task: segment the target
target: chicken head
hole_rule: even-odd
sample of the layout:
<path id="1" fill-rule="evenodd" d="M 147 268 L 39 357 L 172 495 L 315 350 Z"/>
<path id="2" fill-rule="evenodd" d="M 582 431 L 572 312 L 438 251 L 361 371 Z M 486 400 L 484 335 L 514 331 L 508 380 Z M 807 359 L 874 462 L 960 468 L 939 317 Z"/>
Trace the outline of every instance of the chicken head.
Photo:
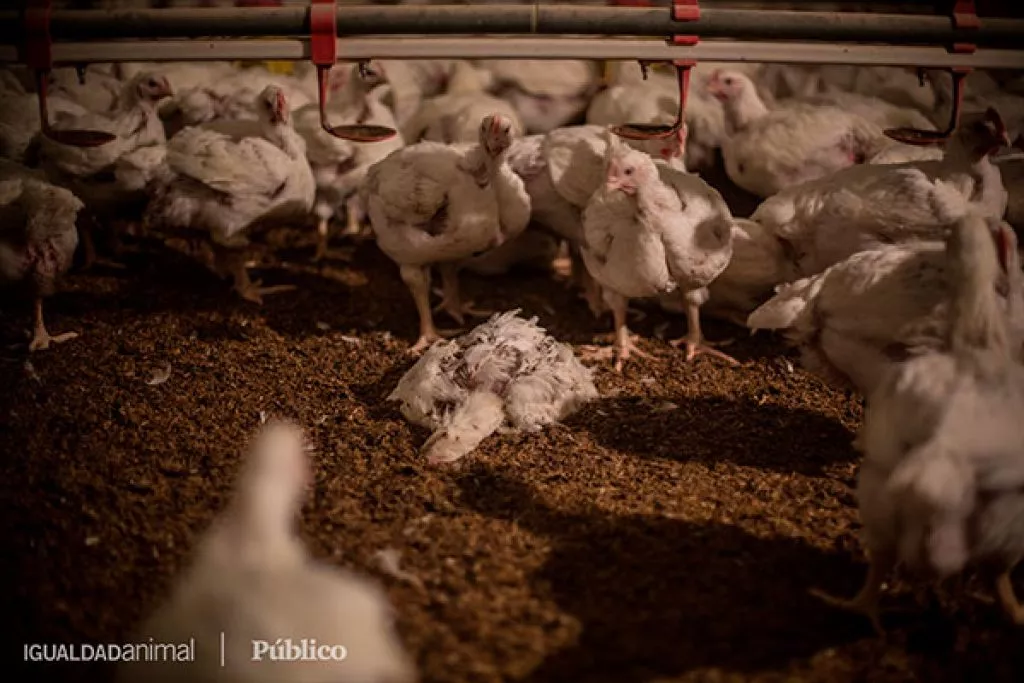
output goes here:
<path id="1" fill-rule="evenodd" d="M 658 179 L 658 170 L 649 155 L 631 148 L 622 148 L 622 150 L 613 154 L 608 163 L 606 179 L 606 189 L 611 190 L 620 190 L 628 195 L 635 195 L 641 185 L 653 182 Z"/>
<path id="2" fill-rule="evenodd" d="M 136 92 L 139 99 L 143 101 L 157 102 L 166 97 L 173 96 L 174 93 L 169 81 L 166 77 L 152 73 L 143 73 L 138 76 L 136 80 Z"/>
<path id="3" fill-rule="evenodd" d="M 709 77 L 706 84 L 707 92 L 720 101 L 736 100 L 750 82 L 748 77 L 738 71 L 716 70 Z"/>
<path id="4" fill-rule="evenodd" d="M 988 155 L 1003 147 L 1011 147 L 1010 137 L 1003 118 L 995 108 L 989 107 L 986 111 L 966 112 L 961 115 L 960 124 L 956 133 L 965 144 L 966 148 L 976 151 L 980 155 Z"/>
<path id="5" fill-rule="evenodd" d="M 512 122 L 508 117 L 498 114 L 492 114 L 483 118 L 480 128 L 480 143 L 489 156 L 495 157 L 507 150 L 511 144 L 513 139 L 512 128 Z"/>
<path id="6" fill-rule="evenodd" d="M 301 505 L 306 490 L 312 478 L 301 429 L 296 425 L 281 421 L 274 421 L 265 428 L 254 444 L 241 479 L 238 499 L 243 517 L 249 518 L 253 517 L 277 520 L 290 520 Z"/>
<path id="7" fill-rule="evenodd" d="M 274 85 L 268 85 L 262 92 L 259 97 L 259 101 L 263 112 L 266 115 L 270 122 L 276 124 L 287 123 L 290 117 L 290 111 L 285 94 L 282 89 Z"/>

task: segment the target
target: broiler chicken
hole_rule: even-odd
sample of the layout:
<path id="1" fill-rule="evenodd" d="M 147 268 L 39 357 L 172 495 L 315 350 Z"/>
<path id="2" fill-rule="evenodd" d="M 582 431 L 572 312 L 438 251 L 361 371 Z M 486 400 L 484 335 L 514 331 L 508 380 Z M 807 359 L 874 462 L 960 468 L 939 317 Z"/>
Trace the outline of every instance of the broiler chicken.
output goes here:
<path id="1" fill-rule="evenodd" d="M 502 115 L 487 115 L 479 125 L 479 142 L 474 145 L 445 145 L 433 142 L 422 142 L 396 151 L 370 168 L 362 192 L 378 246 L 399 265 L 402 278 L 412 293 L 420 320 L 420 334 L 411 351 L 418 354 L 441 337 L 434 325 L 429 299 L 431 264 L 439 264 L 445 295 L 440 307 L 461 324 L 465 313 L 475 313 L 470 305 L 461 302 L 458 285 L 458 262 L 485 253 L 521 233 L 530 220 L 530 199 L 521 180 L 508 165 L 506 155 L 512 140 L 513 122 Z"/>
<path id="2" fill-rule="evenodd" d="M 634 76 L 629 68 L 635 68 L 635 63 L 628 63 L 617 68 L 615 82 L 594 97 L 586 114 L 587 124 L 606 125 L 633 123 L 668 125 L 674 121 L 678 109 L 679 99 L 676 79 L 657 72 L 650 72 L 646 81 Z M 647 152 L 653 157 L 671 161 L 692 171 L 714 166 L 724 135 L 724 113 L 720 103 L 706 94 L 703 89 L 690 87 L 685 116 L 685 126 L 681 127 L 675 139 L 625 140 L 630 146 Z"/>
<path id="3" fill-rule="evenodd" d="M 625 323 L 629 298 L 655 297 L 681 289 L 687 298 L 688 335 L 671 343 L 676 346 L 685 342 L 688 360 L 702 352 L 736 363 L 732 358 L 703 344 L 699 322 L 699 307 L 707 298 L 706 288 L 727 266 L 732 254 L 731 233 L 732 218 L 721 196 L 698 178 L 656 163 L 647 155 L 613 139 L 609 139 L 606 181 L 591 197 L 583 214 L 584 237 L 581 254 L 588 271 L 601 286 L 604 299 L 613 314 L 616 340 L 610 349 L 602 349 L 594 355 L 605 355 L 609 350 L 616 356 L 615 366 L 618 371 L 633 352 L 645 356 L 636 346 Z"/>
<path id="4" fill-rule="evenodd" d="M 237 293 L 253 303 L 262 303 L 262 295 L 289 290 L 290 286 L 264 287 L 250 280 L 245 263 L 245 248 L 248 244 L 247 234 L 257 226 L 291 220 L 305 220 L 314 205 L 315 181 L 306 156 L 305 143 L 292 126 L 286 97 L 279 87 L 271 85 L 265 89 L 256 102 L 261 136 L 247 136 L 236 140 L 223 133 L 196 127 L 183 129 L 169 141 L 167 154 L 168 178 L 158 189 L 147 211 L 147 223 L 171 228 L 205 231 L 212 240 L 220 271 L 230 273 Z"/>
<path id="5" fill-rule="evenodd" d="M 997 112 L 965 112 L 955 136 L 948 142 L 942 160 L 880 165 L 862 165 L 840 171 L 830 176 L 784 190 L 761 204 L 750 218 L 762 224 L 790 246 L 798 274 L 804 276 L 814 274 L 858 251 L 876 246 L 920 239 L 941 239 L 944 227 L 971 208 L 993 218 L 1002 218 L 1008 198 L 998 169 L 989 159 L 990 153 L 1007 142 L 1004 126 Z"/>
<path id="6" fill-rule="evenodd" d="M 409 421 L 435 431 L 421 449 L 431 464 L 454 462 L 469 453 L 486 437 L 504 425 L 515 431 L 534 432 L 567 417 L 598 395 L 589 370 L 576 359 L 571 346 L 557 341 L 536 324 L 537 318 L 526 320 L 518 316 L 519 309 L 493 317 L 457 340 L 439 342 L 431 347 L 402 378 L 387 400 L 401 402 L 402 413 Z"/>
<path id="7" fill-rule="evenodd" d="M 523 126 L 514 107 L 503 99 L 488 94 L 485 90 L 486 82 L 477 67 L 467 62 L 457 62 L 450 77 L 447 93 L 423 101 L 415 114 L 402 125 L 401 132 L 404 140 L 409 144 L 425 140 L 449 143 L 472 143 L 478 139 L 478 123 L 485 116 L 498 113 L 511 123 L 513 137 L 519 137 L 523 132 Z"/>
<path id="8" fill-rule="evenodd" d="M 580 289 L 592 313 L 597 317 L 605 310 L 600 289 L 583 264 L 578 252 L 583 240 L 582 212 L 591 196 L 603 183 L 607 155 L 608 131 L 602 126 L 588 125 L 561 128 L 542 136 L 531 136 L 515 141 L 509 153 L 509 164 L 522 179 L 531 198 L 532 221 L 567 241 L 572 262 L 572 280 Z M 649 141 L 640 145 L 646 151 L 668 147 L 667 157 L 671 159 L 670 165 L 680 169 L 682 156 L 680 142 L 685 137 L 685 133 L 666 140 Z"/>
<path id="9" fill-rule="evenodd" d="M 331 135 L 323 130 L 318 104 L 310 104 L 295 112 L 295 128 L 306 142 L 307 154 L 316 181 L 317 197 L 314 210 L 318 219 L 318 243 L 314 261 L 326 256 L 329 237 L 329 221 L 342 209 L 347 219 L 345 234 L 359 234 L 365 214 L 358 192 L 370 166 L 404 145 L 401 133 L 380 142 L 354 143 Z M 379 87 L 387 82 L 383 69 L 378 62 L 368 62 L 346 73 L 339 70 L 340 78 L 332 72 L 331 84 L 338 93 L 331 97 L 327 111 L 330 125 L 373 124 L 398 129 L 392 112 L 376 98 Z"/>
<path id="10" fill-rule="evenodd" d="M 726 268 L 708 287 L 709 298 L 702 309 L 702 313 L 745 327 L 749 315 L 759 306 L 772 297 L 776 285 L 793 280 L 791 269 L 783 244 L 760 224 L 750 220 L 735 219 L 732 228 L 732 255 Z M 679 312 L 681 302 L 677 301 L 669 310 Z M 667 296 L 677 300 L 681 298 L 677 292 Z"/>
<path id="11" fill-rule="evenodd" d="M 948 244 L 948 295 L 947 320 L 941 346 L 893 368 L 870 395 L 858 443 L 865 456 L 858 476 L 857 495 L 870 568 L 861 592 L 849 602 L 816 592 L 832 604 L 866 613 L 880 632 L 879 600 L 886 575 L 897 563 L 940 580 L 983 562 L 997 570 L 996 591 L 1001 605 L 1014 623 L 1024 625 L 1024 609 L 1016 598 L 1009 574 L 1024 555 L 1024 424 L 1020 419 L 1024 406 L 1024 368 L 1017 362 L 1020 346 L 1010 338 L 1004 307 L 995 290 L 1009 273 L 1007 231 L 996 222 L 971 213 L 954 225 Z"/>
<path id="12" fill-rule="evenodd" d="M 41 126 L 37 93 L 26 91 L 12 74 L 0 87 L 0 156 L 18 163 L 28 162 L 32 156 Z M 86 108 L 64 97 L 51 95 L 47 101 L 50 116 L 81 116 L 89 113 Z"/>
<path id="13" fill-rule="evenodd" d="M 46 328 L 43 315 L 43 299 L 55 292 L 57 278 L 70 268 L 78 241 L 76 218 L 84 204 L 68 190 L 50 184 L 42 174 L 8 161 L 0 160 L 0 278 L 5 284 L 23 284 L 33 299 L 34 321 L 29 351 L 45 350 L 53 343 L 60 343 L 79 336 L 73 332 L 51 335 Z"/>
<path id="14" fill-rule="evenodd" d="M 166 79 L 149 72 L 141 72 L 126 83 L 112 111 L 106 114 L 90 113 L 79 116 L 58 115 L 53 123 L 53 128 L 95 130 L 114 134 L 114 140 L 96 147 L 77 147 L 63 144 L 45 136 L 39 135 L 41 164 L 52 181 L 69 189 L 84 202 L 93 219 L 99 222 L 113 222 L 136 216 L 146 204 L 147 196 L 134 180 L 127 187 L 121 183 L 129 177 L 125 165 L 140 165 L 141 157 L 124 158 L 146 148 L 162 146 L 166 141 L 164 129 L 156 110 L 160 101 L 173 94 Z M 97 262 L 92 230 L 83 228 L 82 235 L 86 265 Z M 118 173 L 119 163 L 123 172 Z"/>
<path id="15" fill-rule="evenodd" d="M 782 286 L 774 297 L 751 314 L 747 323 L 750 328 L 784 330 L 790 342 L 800 349 L 804 367 L 841 388 L 856 388 L 863 396 L 869 396 L 892 366 L 926 352 L 941 350 L 948 328 L 950 292 L 950 258 L 939 241 L 896 245 L 887 245 L 855 254 L 816 275 Z M 1008 249 L 1006 273 L 993 286 L 999 290 L 1000 307 L 1008 322 L 1011 340 L 1018 350 L 1024 342 L 1024 285 L 1013 230 L 1005 223 L 1000 229 L 1002 238 L 1013 247 Z"/>
<path id="16" fill-rule="evenodd" d="M 137 631 L 138 642 L 176 643 L 194 640 L 195 656 L 191 661 L 143 659 L 122 663 L 116 675 L 119 683 L 149 682 L 262 683 L 413 683 L 417 678 L 413 663 L 403 647 L 393 624 L 393 611 L 382 588 L 367 578 L 311 558 L 294 527 L 313 474 L 300 428 L 284 423 L 271 423 L 259 433 L 244 463 L 229 504 L 200 539 L 190 566 L 177 580 L 169 596 Z M 343 660 L 305 658 L 294 660 L 270 655 L 254 656 L 254 646 L 261 640 L 273 646 L 284 638 L 298 647 L 301 639 L 309 639 L 313 646 L 343 646 L 347 652 Z"/>
<path id="17" fill-rule="evenodd" d="M 494 78 L 494 90 L 497 96 L 513 105 L 527 133 L 535 134 L 548 132 L 558 127 L 576 122 L 586 110 L 591 97 L 598 85 L 598 71 L 594 62 L 581 60 L 481 60 L 478 65 L 490 71 Z"/>
<path id="18" fill-rule="evenodd" d="M 707 82 L 707 90 L 722 102 L 725 110 L 726 136 L 721 148 L 727 174 L 736 185 L 760 197 L 769 197 L 787 187 L 826 176 L 836 171 L 865 161 L 889 144 L 879 127 L 862 117 L 837 107 L 790 102 L 769 110 L 758 95 L 750 77 L 736 71 L 721 71 L 712 75 Z"/>

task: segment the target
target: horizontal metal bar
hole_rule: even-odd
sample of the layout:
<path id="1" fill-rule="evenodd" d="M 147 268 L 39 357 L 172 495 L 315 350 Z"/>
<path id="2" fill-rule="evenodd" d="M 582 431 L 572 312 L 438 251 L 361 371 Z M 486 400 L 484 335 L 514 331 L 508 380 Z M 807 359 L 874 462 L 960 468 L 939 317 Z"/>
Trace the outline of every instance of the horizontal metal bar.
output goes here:
<path id="1" fill-rule="evenodd" d="M 729 9 L 709 8 L 703 10 L 697 22 L 674 22 L 667 7 L 607 7 L 536 4 L 470 6 L 459 5 L 341 6 L 338 10 L 338 35 L 407 34 L 543 34 L 657 36 L 666 37 L 674 33 L 699 35 L 703 38 L 729 38 L 759 40 L 810 40 L 942 45 L 965 42 L 988 47 L 1016 48 L 1024 41 L 1024 19 L 985 18 L 980 29 L 955 29 L 949 16 L 929 15 Z M 309 34 L 308 5 L 264 8 L 213 8 L 85 10 L 54 10 L 50 28 L 56 41 L 122 38 L 189 37 L 303 37 Z M 7 10 L 0 12 L 0 42 L 14 44 L 22 40 L 19 13 Z"/>
<path id="2" fill-rule="evenodd" d="M 474 37 L 412 38 L 398 36 L 342 39 L 338 41 L 338 56 L 342 61 L 372 58 L 395 59 L 487 58 L 498 59 L 635 59 L 666 60 L 682 58 L 729 62 L 776 62 L 780 63 L 878 65 L 938 68 L 965 66 L 976 68 L 1015 68 L 1024 62 L 1024 50 L 1003 50 L 981 49 L 972 54 L 955 54 L 938 47 L 846 45 L 802 42 L 704 41 L 693 47 L 670 46 L 661 40 L 565 37 L 559 38 L 521 37 L 513 41 Z M 87 62 L 248 60 L 304 60 L 310 57 L 309 41 L 294 39 L 272 40 L 197 40 L 119 41 L 88 43 L 60 43 L 53 46 L 55 64 L 73 64 Z M 17 49 L 0 45 L 0 62 L 18 62 Z"/>

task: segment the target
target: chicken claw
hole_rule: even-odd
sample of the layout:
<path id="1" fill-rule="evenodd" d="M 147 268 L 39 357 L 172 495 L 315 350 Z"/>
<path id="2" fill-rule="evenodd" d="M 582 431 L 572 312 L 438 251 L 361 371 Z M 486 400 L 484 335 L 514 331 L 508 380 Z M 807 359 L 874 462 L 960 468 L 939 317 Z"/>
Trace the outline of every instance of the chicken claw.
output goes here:
<path id="1" fill-rule="evenodd" d="M 28 346 L 30 352 L 45 350 L 49 348 L 51 344 L 57 344 L 65 342 L 80 336 L 77 332 L 69 332 L 56 335 L 50 335 L 45 326 L 43 318 L 43 308 L 42 299 L 37 298 L 34 305 L 34 328 L 31 339 Z"/>
<path id="2" fill-rule="evenodd" d="M 238 285 L 235 288 L 242 298 L 258 305 L 262 305 L 263 301 L 263 297 L 268 295 L 296 290 L 296 285 L 281 285 L 262 287 L 261 281 L 257 281 Z"/>
<path id="3" fill-rule="evenodd" d="M 473 302 L 463 302 L 453 301 L 449 299 L 443 299 L 438 305 L 433 308 L 433 312 L 444 311 L 454 320 L 460 325 L 465 325 L 465 316 L 484 318 L 490 317 L 495 311 L 475 308 Z"/>
<path id="4" fill-rule="evenodd" d="M 1009 569 L 999 575 L 996 580 L 996 588 L 998 597 L 1001 605 L 1011 620 L 1017 625 L 1024 625 L 1024 606 L 1021 605 L 1017 598 L 1012 584 Z"/>
<path id="5" fill-rule="evenodd" d="M 585 361 L 606 361 L 614 358 L 614 369 L 617 373 L 622 371 L 625 361 L 634 356 L 644 359 L 653 359 L 652 355 L 639 348 L 635 341 L 637 337 L 627 333 L 622 339 L 618 339 L 611 346 L 604 346 L 588 345 L 581 347 L 580 358 Z"/>
<path id="6" fill-rule="evenodd" d="M 884 582 L 885 575 L 893 564 L 872 558 L 862 589 L 851 599 L 844 599 L 833 596 L 819 589 L 811 589 L 810 593 L 830 606 L 849 611 L 862 614 L 869 618 L 877 634 L 884 637 L 885 632 L 881 624 L 879 601 Z"/>
<path id="7" fill-rule="evenodd" d="M 674 347 L 685 345 L 686 349 L 686 361 L 689 362 L 699 355 L 708 355 L 722 360 L 731 365 L 736 366 L 740 365 L 739 361 L 725 353 L 714 348 L 712 343 L 705 341 L 702 342 L 693 340 L 690 335 L 668 341 Z"/>

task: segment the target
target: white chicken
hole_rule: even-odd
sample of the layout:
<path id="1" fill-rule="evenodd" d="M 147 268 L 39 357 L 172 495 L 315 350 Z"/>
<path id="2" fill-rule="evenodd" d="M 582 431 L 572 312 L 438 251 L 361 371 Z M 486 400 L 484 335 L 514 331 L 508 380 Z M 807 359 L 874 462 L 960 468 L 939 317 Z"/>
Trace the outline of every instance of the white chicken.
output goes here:
<path id="1" fill-rule="evenodd" d="M 786 189 L 762 203 L 751 216 L 791 246 L 798 273 L 803 276 L 816 273 L 856 252 L 876 245 L 918 239 L 941 239 L 943 228 L 971 207 L 995 218 L 1003 217 L 1007 201 L 999 170 L 989 159 L 990 153 L 1006 142 L 1005 130 L 997 112 L 962 114 L 960 127 L 948 143 L 942 159 L 901 164 L 861 165 L 840 171 L 830 176 Z"/>
<path id="2" fill-rule="evenodd" d="M 708 287 L 709 298 L 702 309 L 702 313 L 745 327 L 749 315 L 759 306 L 772 297 L 776 285 L 793 280 L 792 267 L 787 257 L 784 244 L 756 221 L 735 218 L 732 227 L 732 255 L 726 268 Z M 668 295 L 678 299 L 678 294 Z"/>
<path id="3" fill-rule="evenodd" d="M 586 119 L 588 124 L 607 125 L 633 123 L 668 125 L 675 120 L 679 102 L 677 82 L 675 78 L 653 71 L 648 74 L 647 80 L 640 79 L 629 69 L 633 64 L 627 63 L 616 68 L 615 82 L 594 97 L 587 111 Z M 680 129 L 676 139 L 625 140 L 630 146 L 647 152 L 653 157 L 671 160 L 692 171 L 707 168 L 715 164 L 725 131 L 723 108 L 717 100 L 708 96 L 702 87 L 690 87 L 685 115 L 685 126 Z"/>
<path id="4" fill-rule="evenodd" d="M 403 124 L 401 131 L 404 140 L 411 144 L 422 140 L 451 143 L 472 143 L 478 139 L 478 125 L 481 118 L 490 114 L 499 114 L 511 123 L 513 137 L 519 137 L 523 132 L 523 126 L 514 107 L 503 99 L 490 95 L 485 91 L 486 81 L 476 66 L 466 62 L 456 62 L 448 84 L 447 93 L 423 101 L 415 114 Z"/>
<path id="5" fill-rule="evenodd" d="M 602 294 L 614 317 L 615 340 L 612 347 L 599 350 L 594 356 L 614 353 L 616 371 L 632 353 L 647 356 L 636 347 L 626 323 L 628 299 L 654 297 L 681 289 L 687 298 L 688 335 L 669 343 L 686 344 L 688 360 L 702 352 L 736 363 L 732 358 L 703 344 L 699 321 L 699 307 L 707 298 L 707 287 L 727 266 L 732 254 L 731 231 L 732 217 L 720 195 L 698 178 L 654 162 L 649 155 L 627 146 L 609 135 L 606 181 L 591 197 L 583 213 L 583 239 L 581 254 L 588 271 L 602 287 Z"/>
<path id="6" fill-rule="evenodd" d="M 322 128 L 318 104 L 309 104 L 294 113 L 295 128 L 306 142 L 307 154 L 316 182 L 317 196 L 314 211 L 318 219 L 318 243 L 314 260 L 319 260 L 327 254 L 330 220 L 340 212 L 346 215 L 346 234 L 360 234 L 365 213 L 358 191 L 370 166 L 405 144 L 400 133 L 380 142 L 356 143 L 330 135 Z M 372 124 L 397 129 L 397 123 L 390 109 L 379 101 L 380 86 L 387 82 L 379 63 L 371 62 L 354 69 L 342 80 L 335 78 L 332 71 L 331 86 L 338 85 L 338 94 L 331 98 L 327 111 L 329 125 Z"/>
<path id="7" fill-rule="evenodd" d="M 42 174 L 5 160 L 0 160 L 0 282 L 26 285 L 34 303 L 34 324 L 28 351 L 45 350 L 53 343 L 59 343 L 78 337 L 74 331 L 51 336 L 44 325 L 43 300 L 54 293 L 57 279 L 70 268 L 78 241 L 76 218 L 84 204 L 68 190 L 50 184 Z"/>
<path id="8" fill-rule="evenodd" d="M 162 146 L 166 141 L 164 129 L 157 112 L 159 102 L 173 93 L 166 79 L 151 72 L 140 72 L 126 82 L 112 110 L 104 114 L 90 112 L 77 116 L 58 114 L 53 122 L 54 129 L 78 129 L 102 131 L 114 135 L 113 141 L 94 147 L 79 147 L 63 144 L 43 135 L 38 136 L 41 165 L 53 182 L 66 187 L 83 200 L 91 217 L 101 224 L 109 224 L 137 216 L 147 202 L 147 196 L 134 180 L 127 187 L 121 183 L 132 174 L 122 171 L 119 175 L 117 167 L 138 166 L 144 163 L 143 157 L 124 158 L 144 148 Z M 86 265 L 98 262 L 92 230 L 85 228 L 81 231 Z"/>
<path id="9" fill-rule="evenodd" d="M 89 111 L 103 113 L 112 110 L 117 103 L 123 84 L 112 64 L 89 64 L 82 73 L 84 80 L 80 80 L 77 69 L 66 67 L 53 69 L 50 73 L 50 82 L 49 93 L 76 103 Z"/>
<path id="10" fill-rule="evenodd" d="M 313 476 L 300 429 L 290 424 L 271 423 L 260 432 L 244 463 L 231 502 L 199 540 L 193 560 L 168 597 L 137 631 L 138 642 L 176 643 L 194 641 L 194 661 L 141 660 L 122 663 L 118 671 L 118 682 L 221 683 L 244 681 L 248 683 L 413 683 L 418 677 L 393 625 L 393 611 L 381 586 L 364 577 L 313 559 L 294 530 L 296 519 Z M 265 641 L 273 645 L 283 638 L 298 647 L 302 638 L 316 645 L 345 648 L 343 660 L 305 658 L 293 661 L 268 655 L 254 656 L 254 642 Z"/>
<path id="11" fill-rule="evenodd" d="M 868 397 L 891 366 L 914 356 L 942 348 L 948 327 L 950 292 L 950 259 L 941 242 L 923 242 L 909 244 L 887 245 L 855 254 L 820 273 L 781 287 L 775 296 L 749 316 L 749 328 L 784 330 L 790 342 L 799 347 L 804 367 L 837 386 L 854 388 Z M 994 285 L 1000 292 L 1000 308 L 1008 321 L 1011 337 L 1018 350 L 1024 342 L 1024 288 L 1013 230 L 1005 224 L 999 228 L 1000 237 L 1012 246 L 1006 255 L 1007 271 Z"/>
<path id="12" fill-rule="evenodd" d="M 1014 623 L 1024 625 L 1024 608 L 1018 603 L 1009 574 L 1024 555 L 1024 425 L 1019 418 L 1024 410 L 1024 369 L 1015 361 L 1020 349 L 1007 329 L 1004 305 L 996 293 L 999 280 L 1005 280 L 1009 248 L 1006 229 L 973 213 L 956 224 L 949 242 L 949 301 L 942 347 L 893 368 L 870 396 L 858 442 L 865 455 L 856 486 L 864 540 L 871 565 L 861 592 L 849 602 L 818 593 L 832 604 L 868 614 L 879 631 L 879 600 L 885 576 L 897 564 L 942 579 L 981 562 L 997 569 L 996 590 L 1002 606 Z"/>
<path id="13" fill-rule="evenodd" d="M 504 425 L 514 431 L 534 432 L 567 417 L 598 395 L 590 371 L 576 359 L 571 346 L 559 342 L 536 324 L 538 318 L 522 319 L 517 309 L 493 317 L 458 339 L 436 343 L 406 372 L 387 400 L 401 402 L 401 411 L 408 420 L 434 432 L 421 449 L 431 464 L 454 462 L 471 451 L 489 435 Z"/>
<path id="14" fill-rule="evenodd" d="M 410 351 L 419 353 L 441 337 L 434 325 L 429 299 L 431 264 L 439 264 L 444 289 L 443 301 L 439 307 L 461 324 L 465 313 L 475 314 L 470 304 L 461 302 L 458 284 L 458 263 L 464 259 L 484 253 L 521 233 L 530 220 L 530 199 L 521 180 L 509 167 L 506 157 L 512 138 L 513 122 L 502 115 L 488 115 L 479 123 L 478 142 L 473 145 L 448 145 L 426 141 L 397 150 L 370 168 L 361 191 L 378 246 L 399 265 L 402 279 L 411 291 L 419 315 L 420 335 Z"/>
<path id="15" fill-rule="evenodd" d="M 246 268 L 244 247 L 248 244 L 247 234 L 254 226 L 289 220 L 305 220 L 314 205 L 315 181 L 306 156 L 305 143 L 292 126 L 286 97 L 280 88 L 271 84 L 261 93 L 256 105 L 261 135 L 234 139 L 223 133 L 196 127 L 183 129 L 168 142 L 167 163 L 170 173 L 167 180 L 158 188 L 147 212 L 147 223 L 172 228 L 206 231 L 212 239 L 220 270 L 232 276 L 235 289 L 244 299 L 261 304 L 263 295 L 288 290 L 291 286 L 263 287 L 251 281 Z"/>
<path id="16" fill-rule="evenodd" d="M 721 147 L 727 175 L 736 185 L 760 197 L 770 197 L 784 188 L 821 177 L 855 164 L 862 163 L 889 144 L 879 127 L 862 117 L 835 106 L 819 106 L 798 102 L 783 103 L 771 110 L 763 103 L 749 77 L 737 71 L 720 71 L 708 78 L 706 89 L 723 103 L 725 113 L 726 137 Z"/>
<path id="17" fill-rule="evenodd" d="M 405 130 L 405 125 L 419 109 L 423 99 L 433 97 L 442 94 L 448 85 L 450 77 L 460 64 L 459 60 L 384 60 L 382 63 L 388 76 L 388 97 L 385 101 L 389 103 L 402 130 Z"/>
<path id="18" fill-rule="evenodd" d="M 18 84 L 5 82 L 0 88 L 0 156 L 19 163 L 30 162 L 41 126 L 37 93 L 24 91 Z M 56 116 L 82 116 L 88 113 L 87 109 L 67 98 L 50 95 L 47 100 L 47 105 L 51 119 Z"/>
<path id="19" fill-rule="evenodd" d="M 257 118 L 254 112 L 258 109 L 257 99 L 267 86 L 273 85 L 282 91 L 292 111 L 299 109 L 315 100 L 302 84 L 290 76 L 273 73 L 262 67 L 251 67 L 244 69 L 233 69 L 225 75 L 203 79 L 200 84 L 189 89 L 178 92 L 174 99 L 174 109 L 169 113 L 180 117 L 180 124 L 184 126 L 194 126 L 218 119 L 236 120 L 253 120 Z"/>
<path id="20" fill-rule="evenodd" d="M 595 62 L 580 60 L 481 60 L 478 65 L 490 71 L 494 78 L 494 90 L 499 97 L 513 105 L 527 133 L 546 133 L 558 127 L 573 123 L 582 116 L 598 86 L 599 74 Z"/>

